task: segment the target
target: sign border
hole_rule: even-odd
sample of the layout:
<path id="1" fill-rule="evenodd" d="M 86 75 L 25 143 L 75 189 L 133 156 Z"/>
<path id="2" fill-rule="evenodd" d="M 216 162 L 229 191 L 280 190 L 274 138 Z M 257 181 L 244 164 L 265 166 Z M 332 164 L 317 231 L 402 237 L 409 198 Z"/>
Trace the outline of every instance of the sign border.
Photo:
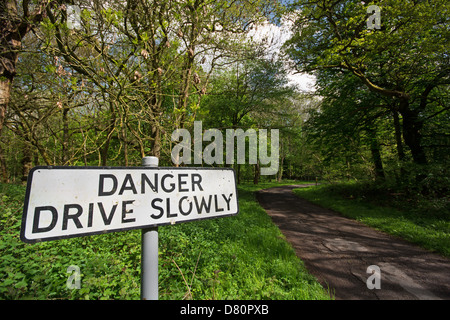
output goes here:
<path id="1" fill-rule="evenodd" d="M 88 236 L 133 230 L 143 229 L 168 225 L 185 223 L 218 218 L 234 216 L 238 214 L 240 210 L 239 205 L 239 200 L 237 196 L 237 184 L 236 173 L 233 168 L 209 167 L 153 167 L 139 166 L 133 167 L 117 166 L 36 166 L 31 169 L 28 175 L 27 184 L 21 223 L 20 240 L 26 243 L 34 243 L 57 240 Z M 144 170 L 149 171 L 160 170 L 183 170 L 187 169 L 196 170 L 219 170 L 232 171 L 234 178 L 234 185 L 237 204 L 237 208 L 236 212 L 217 216 L 185 220 L 173 223 L 169 222 L 152 224 L 134 227 L 113 229 L 109 230 L 91 232 L 79 234 L 58 236 L 54 237 L 33 239 L 27 239 L 25 236 L 25 227 L 30 197 L 31 186 L 34 172 L 43 169 L 53 169 L 58 170 L 62 169 L 69 170 L 113 170 L 117 169 L 122 170 Z"/>

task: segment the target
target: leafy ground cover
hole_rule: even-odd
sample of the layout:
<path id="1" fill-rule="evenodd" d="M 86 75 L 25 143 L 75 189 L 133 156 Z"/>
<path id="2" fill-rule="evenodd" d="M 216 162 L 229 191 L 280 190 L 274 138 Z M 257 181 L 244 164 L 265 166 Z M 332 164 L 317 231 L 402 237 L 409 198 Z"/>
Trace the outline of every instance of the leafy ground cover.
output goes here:
<path id="1" fill-rule="evenodd" d="M 239 187 L 240 212 L 237 216 L 219 219 L 201 221 L 159 228 L 159 285 L 160 299 L 329 299 L 329 295 L 317 281 L 307 271 L 279 230 L 255 200 L 254 190 L 275 185 L 268 183 L 256 186 L 244 185 Z M 139 299 L 140 277 L 140 231 L 130 231 L 32 244 L 20 242 L 19 235 L 25 187 L 0 183 L 0 299 Z M 70 274 L 66 272 L 70 265 L 79 266 L 81 274 L 80 289 L 68 289 L 66 284 Z"/>
<path id="2" fill-rule="evenodd" d="M 313 186 L 308 188 L 294 189 L 295 194 L 314 203 L 336 211 L 346 216 L 357 220 L 367 225 L 404 239 L 450 258 L 450 203 L 448 198 L 444 197 L 427 198 L 417 193 L 397 192 L 387 189 L 380 185 L 363 183 L 339 183 L 341 184 Z"/>

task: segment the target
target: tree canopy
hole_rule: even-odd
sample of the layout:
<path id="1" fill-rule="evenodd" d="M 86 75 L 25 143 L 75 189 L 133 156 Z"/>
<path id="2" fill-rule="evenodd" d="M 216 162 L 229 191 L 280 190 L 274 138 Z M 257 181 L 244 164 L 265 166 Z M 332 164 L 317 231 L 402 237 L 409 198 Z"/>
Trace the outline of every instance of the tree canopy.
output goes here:
<path id="1" fill-rule="evenodd" d="M 33 165 L 137 165 L 144 155 L 156 155 L 162 165 L 171 165 L 172 131 L 184 128 L 192 131 L 194 121 L 203 121 L 203 129 L 280 129 L 280 168 L 275 178 L 303 178 L 396 180 L 416 183 L 447 176 L 449 137 L 449 1 L 402 1 L 302 0 L 289 2 L 262 0 L 233 1 L 229 0 L 75 1 L 7 0 L 0 5 L 1 58 L 0 71 L 0 170 L 3 181 L 24 181 Z M 293 73 L 314 75 L 316 81 L 314 91 L 303 92 L 290 80 Z M 234 165 L 240 178 L 257 181 L 258 164 Z M 377 28 L 371 28 L 367 22 L 379 13 Z M 367 10 L 374 4 L 379 11 Z"/>
<path id="2" fill-rule="evenodd" d="M 401 134 L 415 164 L 422 165 L 432 162 L 448 161 L 448 158 L 435 158 L 432 154 L 448 152 L 448 136 L 437 127 L 442 126 L 448 130 L 448 92 L 450 81 L 448 48 L 449 44 L 449 5 L 447 1 L 386 1 L 374 2 L 380 9 L 381 29 L 367 28 L 367 20 L 371 14 L 366 12 L 368 7 L 372 3 L 356 1 L 296 1 L 291 8 L 295 13 L 295 20 L 292 38 L 284 45 L 292 66 L 301 72 L 314 72 L 319 78 L 318 86 L 327 98 L 323 101 L 334 104 L 327 113 L 324 108 L 322 118 L 329 112 L 345 112 L 336 108 L 345 108 L 349 114 L 339 117 L 348 122 L 358 114 L 366 118 L 370 117 L 373 125 L 381 119 L 391 118 L 394 123 L 395 134 L 398 139 L 401 121 Z M 431 136 L 438 138 L 443 144 L 434 144 L 427 138 Z M 405 159 L 401 146 L 399 146 L 399 158 Z M 401 137 L 396 142 L 401 145 Z"/>

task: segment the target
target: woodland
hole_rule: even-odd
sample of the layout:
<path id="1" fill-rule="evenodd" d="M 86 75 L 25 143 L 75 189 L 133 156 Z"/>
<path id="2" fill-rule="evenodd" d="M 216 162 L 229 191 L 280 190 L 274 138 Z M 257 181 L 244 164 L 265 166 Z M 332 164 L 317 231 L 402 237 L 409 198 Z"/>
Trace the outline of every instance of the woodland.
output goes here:
<path id="1" fill-rule="evenodd" d="M 148 1 L 20 1 L 6 0 L 0 6 L 1 59 L 0 74 L 0 171 L 2 182 L 23 182 L 34 165 L 105 166 L 136 166 L 144 156 L 158 156 L 162 166 L 172 166 L 170 152 L 175 142 L 171 140 L 172 131 L 182 128 L 191 130 L 194 121 L 202 121 L 203 129 L 252 128 L 257 129 L 280 129 L 280 167 L 276 175 L 263 178 L 292 178 L 338 180 L 375 180 L 424 187 L 422 191 L 443 193 L 448 185 L 449 109 L 449 4 L 445 1 L 374 1 L 380 8 L 381 28 L 368 28 L 368 1 L 307 1 L 285 2 L 263 0 L 235 1 L 170 0 Z M 233 164 L 240 180 L 259 182 L 258 164 Z M 294 73 L 309 74 L 316 78 L 312 90 L 303 90 L 288 78 Z M 287 37 L 260 31 L 270 26 L 281 28 Z"/>
<path id="2" fill-rule="evenodd" d="M 314 187 L 294 190 L 297 195 L 405 239 L 449 257 L 450 117 L 450 2 L 445 0 L 384 0 L 372 1 L 334 0 L 0 0 L 0 299 L 139 299 L 140 255 L 140 230 L 26 245 L 19 238 L 26 182 L 31 169 L 36 166 L 140 166 L 143 156 L 157 156 L 161 167 L 175 167 L 170 154 L 177 142 L 171 135 L 180 128 L 194 134 L 195 124 L 201 123 L 201 131 L 219 130 L 225 138 L 227 130 L 279 130 L 279 157 L 277 174 L 261 175 L 262 162 L 251 163 L 249 153 L 243 163 L 200 164 L 187 160 L 183 166 L 232 167 L 237 176 L 240 213 L 234 217 L 160 227 L 160 299 L 328 299 L 333 296 L 311 276 L 281 233 L 255 199 L 254 191 L 282 184 L 310 182 Z M 78 266 L 83 281 L 78 291 L 65 288 L 70 266 Z M 308 86 L 299 79 L 314 79 Z M 268 151 L 274 146 L 258 144 Z"/>

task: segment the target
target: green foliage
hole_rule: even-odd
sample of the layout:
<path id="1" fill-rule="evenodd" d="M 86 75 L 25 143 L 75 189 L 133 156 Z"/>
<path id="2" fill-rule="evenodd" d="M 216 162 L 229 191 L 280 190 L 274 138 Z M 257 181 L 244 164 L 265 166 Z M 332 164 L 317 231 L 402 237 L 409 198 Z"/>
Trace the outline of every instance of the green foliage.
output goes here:
<path id="1" fill-rule="evenodd" d="M 0 189 L 1 200 L 0 205 L 0 216 L 2 240 L 0 246 L 1 257 L 0 266 L 0 298 L 6 299 L 139 299 L 140 247 L 140 234 L 136 232 L 122 233 L 118 236 L 111 234 L 106 235 L 63 240 L 56 242 L 44 242 L 31 245 L 21 242 L 19 238 L 24 192 L 24 188 L 19 186 L 1 184 Z M 66 269 L 71 265 L 76 265 L 80 267 L 81 273 L 81 290 L 67 289 L 66 282 L 69 276 Z"/>
<path id="2" fill-rule="evenodd" d="M 204 121 L 206 126 L 219 128 L 228 127 L 249 127 L 256 124 L 255 114 L 266 116 L 272 113 L 280 108 L 279 103 L 287 104 L 283 100 L 292 95 L 293 89 L 289 87 L 285 71 L 280 61 L 273 62 L 265 58 L 258 58 L 242 62 L 238 62 L 223 70 L 217 70 L 212 76 L 210 87 L 210 94 L 206 96 L 203 102 L 203 107 Z"/>
<path id="3" fill-rule="evenodd" d="M 192 283 L 190 290 L 194 299 L 324 299 L 323 291 L 311 276 L 307 274 L 303 266 L 278 229 L 271 223 L 270 219 L 261 208 L 257 205 L 250 187 L 240 187 L 240 215 L 231 218 L 203 221 L 171 227 L 163 228 L 161 241 L 164 260 L 161 272 L 167 273 L 178 278 L 182 277 L 175 264 L 183 271 L 188 283 Z M 178 286 L 166 286 L 162 284 L 170 281 L 170 277 L 166 277 L 161 285 L 167 288 L 169 297 L 184 298 L 188 288 L 180 281 Z"/>
<path id="4" fill-rule="evenodd" d="M 369 30 L 366 24 L 368 7 L 371 3 L 347 0 L 317 2 L 295 1 L 291 9 L 295 20 L 292 37 L 284 45 L 298 72 L 314 72 L 318 76 L 317 93 L 323 98 L 321 107 L 310 112 L 310 120 L 305 128 L 310 141 L 310 146 L 323 174 L 331 179 L 372 177 L 378 179 L 388 177 L 405 180 L 410 161 L 419 166 L 414 171 L 416 181 L 431 173 L 433 164 L 448 165 L 449 129 L 448 113 L 449 107 L 449 62 L 447 49 L 449 42 L 448 13 L 450 9 L 448 1 L 399 1 L 384 0 L 374 3 L 381 8 L 381 29 Z"/>
<path id="5" fill-rule="evenodd" d="M 160 299 L 328 299 L 326 292 L 306 270 L 280 232 L 254 198 L 253 192 L 257 187 L 247 186 L 239 189 L 240 214 L 234 217 L 201 221 L 159 228 L 160 243 L 159 278 Z M 131 231 L 33 244 L 25 244 L 19 240 L 20 222 L 25 188 L 16 185 L 2 184 L 0 188 L 0 232 L 2 239 L 0 246 L 0 299 L 140 299 L 140 231 Z M 77 265 L 81 272 L 81 289 L 67 289 L 66 283 L 70 275 L 66 269 L 71 265 Z"/>
<path id="6" fill-rule="evenodd" d="M 262 45 L 246 37 L 252 27 L 264 20 L 274 18 L 274 11 L 282 9 L 279 3 L 267 0 L 249 1 L 148 1 L 128 2 L 113 0 L 106 3 L 81 2 L 80 28 L 70 29 L 62 6 L 48 6 L 44 19 L 23 40 L 19 56 L 5 124 L 0 137 L 2 156 L 2 182 L 26 180 L 28 166 L 37 165 L 136 165 L 144 155 L 158 155 L 161 163 L 172 164 L 170 154 L 171 134 L 175 129 L 188 127 L 199 116 L 209 113 L 209 106 L 204 104 L 214 68 L 263 56 Z M 256 109 L 265 102 L 262 96 L 272 98 L 272 84 L 279 84 L 282 77 L 276 74 L 282 67 L 264 60 L 247 79 L 252 78 L 252 86 L 243 99 L 245 106 L 222 104 L 220 113 L 225 114 L 228 108 Z M 204 121 L 218 124 L 218 112 L 212 111 Z M 10 148 L 11 136 L 24 147 Z M 22 11 L 32 11 L 33 4 L 24 2 Z M 244 126 L 255 122 L 247 115 Z M 266 74 L 269 81 L 264 82 Z"/>

